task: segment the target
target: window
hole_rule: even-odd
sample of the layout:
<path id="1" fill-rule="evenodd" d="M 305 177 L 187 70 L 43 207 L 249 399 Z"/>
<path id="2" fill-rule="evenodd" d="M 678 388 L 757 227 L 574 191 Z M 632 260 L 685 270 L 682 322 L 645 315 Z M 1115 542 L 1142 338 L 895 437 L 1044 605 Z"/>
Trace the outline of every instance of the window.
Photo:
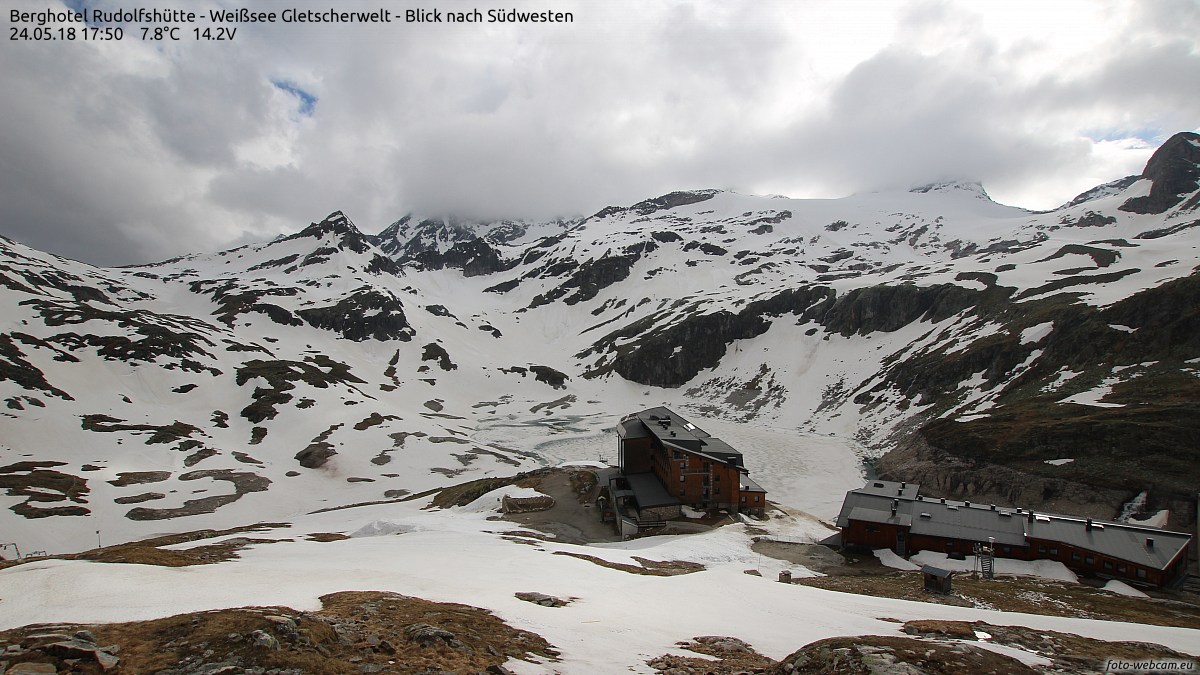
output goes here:
<path id="1" fill-rule="evenodd" d="M 1002 546 L 1002 551 L 1005 553 L 1011 553 L 1011 547 L 1007 545 L 1003 545 L 1005 546 Z"/>
<path id="2" fill-rule="evenodd" d="M 681 475 L 679 476 L 679 480 L 681 483 L 685 481 L 685 476 Z"/>
<path id="3" fill-rule="evenodd" d="M 1126 565 L 1121 564 L 1123 565 L 1118 565 L 1117 568 L 1118 573 L 1124 574 L 1127 573 L 1127 569 Z"/>
<path id="4" fill-rule="evenodd" d="M 1147 573 L 1145 569 L 1141 568 L 1136 568 L 1136 577 L 1140 579 L 1147 579 Z"/>
<path id="5" fill-rule="evenodd" d="M 1050 555 L 1055 556 L 1057 556 L 1059 552 L 1057 547 L 1051 547 L 1049 550 Z"/>
<path id="6" fill-rule="evenodd" d="M 1043 545 L 1039 545 L 1038 548 L 1038 553 L 1042 554 L 1046 554 L 1047 552 L 1047 547 Z"/>
<path id="7" fill-rule="evenodd" d="M 1085 563 L 1090 566 L 1094 566 L 1095 564 L 1095 558 L 1092 556 L 1087 556 L 1085 559 Z"/>
<path id="8" fill-rule="evenodd" d="M 753 502 L 758 502 L 759 500 L 759 496 L 755 494 Z"/>
<path id="9" fill-rule="evenodd" d="M 1107 560 L 1103 560 L 1103 569 L 1110 571 L 1113 570 L 1113 565 L 1112 561 Z"/>
<path id="10" fill-rule="evenodd" d="M 1074 561 L 1078 561 L 1081 559 L 1081 555 L 1077 552 L 1072 552 L 1071 555 L 1071 560 Z"/>
<path id="11" fill-rule="evenodd" d="M 746 496 L 741 496 L 741 497 L 740 501 L 744 503 L 747 501 Z"/>

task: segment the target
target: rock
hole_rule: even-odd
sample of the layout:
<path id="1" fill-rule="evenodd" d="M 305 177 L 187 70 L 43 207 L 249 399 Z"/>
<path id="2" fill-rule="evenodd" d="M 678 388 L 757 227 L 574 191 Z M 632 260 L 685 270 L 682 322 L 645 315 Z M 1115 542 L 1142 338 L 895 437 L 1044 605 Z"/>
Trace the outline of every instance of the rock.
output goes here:
<path id="1" fill-rule="evenodd" d="M 272 650 L 276 650 L 280 648 L 278 640 L 273 636 L 262 630 L 255 630 L 250 635 L 253 646 Z"/>
<path id="2" fill-rule="evenodd" d="M 75 658 L 79 659 L 88 658 L 92 658 L 99 648 L 92 642 L 87 642 L 73 638 L 69 640 L 51 643 L 44 645 L 40 649 L 47 654 L 61 658 Z"/>
<path id="3" fill-rule="evenodd" d="M 519 592 L 514 595 L 519 599 L 546 607 L 561 607 L 569 604 L 570 601 L 544 594 L 533 592 Z"/>
<path id="4" fill-rule="evenodd" d="M 4 675 L 41 675 L 48 674 L 53 675 L 57 673 L 57 668 L 54 664 L 46 663 L 36 663 L 27 662 L 15 664 L 6 671 Z"/>
<path id="5" fill-rule="evenodd" d="M 466 651 L 470 649 L 458 640 L 454 634 L 446 630 L 424 623 L 417 623 L 405 627 L 404 632 L 409 639 L 423 647 L 430 647 L 435 645 L 440 641 L 451 647 Z"/>
<path id="6" fill-rule="evenodd" d="M 1130 198 L 1118 208 L 1122 211 L 1143 214 L 1160 214 L 1175 206 L 1189 193 L 1195 191 L 1200 177 L 1200 146 L 1195 145 L 1200 136 L 1191 132 L 1181 132 L 1174 135 L 1159 147 L 1147 163 L 1141 177 L 1153 181 L 1148 195 Z"/>
<path id="7" fill-rule="evenodd" d="M 295 633 L 297 629 L 297 625 L 294 620 L 288 617 L 273 615 L 263 617 L 267 620 L 274 624 L 275 630 L 279 632 L 291 633 Z"/>
<path id="8" fill-rule="evenodd" d="M 73 637 L 79 640 L 89 642 L 94 644 L 96 641 L 94 634 L 87 630 L 80 630 L 74 633 Z"/>
<path id="9" fill-rule="evenodd" d="M 94 659 L 101 667 L 106 672 L 118 666 L 119 664 L 119 658 L 112 654 L 102 651 L 97 651 L 93 653 Z"/>

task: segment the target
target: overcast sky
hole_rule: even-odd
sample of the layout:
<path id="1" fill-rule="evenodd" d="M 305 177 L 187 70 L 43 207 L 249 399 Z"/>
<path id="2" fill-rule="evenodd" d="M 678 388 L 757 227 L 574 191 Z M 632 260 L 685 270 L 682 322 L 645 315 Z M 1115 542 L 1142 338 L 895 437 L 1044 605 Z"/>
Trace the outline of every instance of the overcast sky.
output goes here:
<path id="1" fill-rule="evenodd" d="M 0 233 L 38 248 L 97 264 L 130 264 L 269 239 L 341 209 L 370 234 L 410 211 L 488 218 L 583 215 L 678 189 L 714 188 L 797 197 L 835 197 L 951 179 L 979 180 L 999 202 L 1038 209 L 1055 207 L 1095 184 L 1140 172 L 1153 150 L 1174 132 L 1200 129 L 1200 7 L 1194 0 L 901 2 L 557 1 L 291 2 L 208 3 L 158 0 L 147 7 L 351 8 L 550 9 L 574 13 L 570 24 L 239 25 L 233 42 L 170 42 L 143 42 L 132 25 L 121 42 L 8 42 L 0 69 Z M 66 7 L 58 0 L 15 0 L 3 8 L 31 11 Z M 88 6 L 132 8 L 139 0 L 86 0 Z"/>

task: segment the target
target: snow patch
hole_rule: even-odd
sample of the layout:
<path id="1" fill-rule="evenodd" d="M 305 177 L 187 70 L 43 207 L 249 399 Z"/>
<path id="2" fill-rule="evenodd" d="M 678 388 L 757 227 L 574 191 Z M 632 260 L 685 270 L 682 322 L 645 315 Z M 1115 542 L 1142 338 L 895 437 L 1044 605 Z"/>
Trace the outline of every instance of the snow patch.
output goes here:
<path id="1" fill-rule="evenodd" d="M 1054 321 L 1044 323 L 1029 327 L 1022 331 L 1020 341 L 1021 345 L 1040 342 L 1052 332 L 1054 327 Z"/>
<path id="2" fill-rule="evenodd" d="M 1150 597 L 1141 591 L 1119 580 L 1113 579 L 1107 582 L 1102 588 L 1107 591 L 1125 596 L 1147 598 Z"/>
<path id="3" fill-rule="evenodd" d="M 1032 576 L 1074 583 L 1078 583 L 1078 577 L 1060 562 L 1048 560 L 1025 561 L 996 557 L 994 569 L 997 575 Z M 956 572 L 972 572 L 979 568 L 975 556 L 965 556 L 965 560 L 949 559 L 945 553 L 929 551 L 922 551 L 910 557 L 911 562 L 921 565 L 929 565 Z"/>
<path id="4" fill-rule="evenodd" d="M 884 566 L 900 570 L 910 571 L 919 570 L 920 566 L 902 558 L 890 549 L 876 549 L 873 553 L 880 561 Z"/>
<path id="5" fill-rule="evenodd" d="M 1074 458 L 1059 458 L 1061 459 L 1044 460 L 1044 463 L 1049 465 L 1056 466 L 1062 466 L 1069 463 L 1075 461 Z"/>

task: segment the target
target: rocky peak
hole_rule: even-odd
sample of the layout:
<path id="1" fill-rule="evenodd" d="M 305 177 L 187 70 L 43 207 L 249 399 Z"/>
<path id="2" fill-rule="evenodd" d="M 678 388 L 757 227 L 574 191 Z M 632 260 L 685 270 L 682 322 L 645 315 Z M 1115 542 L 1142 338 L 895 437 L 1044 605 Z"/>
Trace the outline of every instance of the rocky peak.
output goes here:
<path id="1" fill-rule="evenodd" d="M 598 219 L 625 212 L 631 211 L 641 216 L 645 216 L 660 210 L 667 210 L 681 206 L 702 202 L 711 199 L 722 191 L 714 189 L 704 189 L 700 190 L 678 191 L 669 193 L 659 197 L 645 200 L 627 208 L 612 206 L 606 207 L 592 216 L 591 219 Z"/>
<path id="2" fill-rule="evenodd" d="M 1181 132 L 1174 135 L 1159 147 L 1147 163 L 1141 178 L 1153 181 L 1149 195 L 1131 198 L 1118 208 L 1123 211 L 1141 214 L 1161 214 L 1180 203 L 1187 195 L 1196 191 L 1200 182 L 1200 134 L 1189 132 Z"/>
<path id="3" fill-rule="evenodd" d="M 312 223 L 298 233 L 285 237 L 280 241 L 290 241 L 303 238 L 312 238 L 320 240 L 329 239 L 335 239 L 338 247 L 360 253 L 367 252 L 369 245 L 366 238 L 343 212 L 339 210 L 332 213 L 318 223 Z"/>

